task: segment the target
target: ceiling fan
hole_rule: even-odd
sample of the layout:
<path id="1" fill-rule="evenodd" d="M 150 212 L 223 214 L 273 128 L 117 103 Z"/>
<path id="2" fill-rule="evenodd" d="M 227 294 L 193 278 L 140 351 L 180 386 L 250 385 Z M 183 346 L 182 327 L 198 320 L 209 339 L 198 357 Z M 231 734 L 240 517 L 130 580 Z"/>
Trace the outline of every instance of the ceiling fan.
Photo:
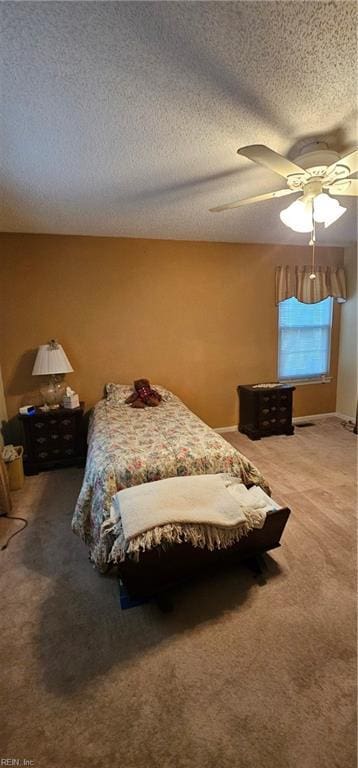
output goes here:
<path id="1" fill-rule="evenodd" d="M 287 196 L 299 192 L 304 193 L 294 203 L 280 213 L 280 218 L 286 225 L 299 232 L 312 232 L 315 222 L 324 223 L 326 228 L 347 211 L 334 196 L 358 196 L 358 179 L 348 178 L 358 170 L 358 148 L 342 157 L 336 152 L 329 149 L 325 143 L 317 141 L 308 145 L 303 153 L 291 161 L 264 145 L 253 145 L 244 147 L 237 150 L 239 154 L 273 171 L 286 179 L 287 188 L 236 201 L 210 209 L 211 212 L 219 212 L 270 199 Z"/>

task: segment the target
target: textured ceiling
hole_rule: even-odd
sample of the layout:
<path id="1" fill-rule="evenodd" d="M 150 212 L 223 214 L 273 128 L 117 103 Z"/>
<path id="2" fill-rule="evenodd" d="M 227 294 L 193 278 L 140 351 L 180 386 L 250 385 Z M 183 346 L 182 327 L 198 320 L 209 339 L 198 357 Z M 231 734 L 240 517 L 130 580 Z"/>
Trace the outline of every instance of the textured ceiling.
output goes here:
<path id="1" fill-rule="evenodd" d="M 356 144 L 356 4 L 347 1 L 280 2 L 2 2 L 0 10 L 2 18 L 2 107 L 1 130 L 2 172 L 2 206 L 0 229 L 8 231 L 106 235 L 251 242 L 307 243 L 307 236 L 293 233 L 281 223 L 278 213 L 287 203 L 277 199 L 221 214 L 209 214 L 208 207 L 286 186 L 284 180 L 236 155 L 237 147 L 261 142 L 290 157 L 311 137 L 326 137 L 331 147 L 343 152 Z M 334 245 L 355 240 L 356 201 L 343 198 L 350 211 L 327 230 L 319 231 L 319 241 Z"/>

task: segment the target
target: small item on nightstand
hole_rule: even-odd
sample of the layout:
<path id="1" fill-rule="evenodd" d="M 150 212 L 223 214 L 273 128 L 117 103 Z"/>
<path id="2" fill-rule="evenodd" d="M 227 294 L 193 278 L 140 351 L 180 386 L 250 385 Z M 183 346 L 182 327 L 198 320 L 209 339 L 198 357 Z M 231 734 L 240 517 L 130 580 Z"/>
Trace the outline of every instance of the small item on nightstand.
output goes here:
<path id="1" fill-rule="evenodd" d="M 35 406 L 31 405 L 26 405 L 28 406 L 23 406 L 19 408 L 19 413 L 25 415 L 31 415 L 35 413 Z"/>
<path id="2" fill-rule="evenodd" d="M 70 387 L 66 387 L 66 393 L 63 399 L 63 407 L 69 409 L 74 409 L 79 407 L 80 406 L 79 395 L 74 392 Z"/>

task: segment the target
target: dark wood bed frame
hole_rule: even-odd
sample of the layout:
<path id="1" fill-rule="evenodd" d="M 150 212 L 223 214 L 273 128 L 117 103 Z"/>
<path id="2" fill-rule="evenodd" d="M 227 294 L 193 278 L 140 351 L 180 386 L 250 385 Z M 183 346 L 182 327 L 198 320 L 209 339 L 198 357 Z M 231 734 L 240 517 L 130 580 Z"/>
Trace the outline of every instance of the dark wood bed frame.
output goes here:
<path id="1" fill-rule="evenodd" d="M 158 547 L 154 549 L 145 551 L 141 554 L 138 560 L 127 558 L 118 567 L 119 576 L 125 589 L 121 592 L 121 603 L 122 609 L 132 607 L 153 598 L 165 609 L 165 604 L 162 600 L 163 594 L 180 583 L 196 576 L 207 568 L 216 565 L 247 561 L 252 565 L 252 560 L 266 552 L 280 546 L 280 540 L 290 513 L 288 507 L 269 511 L 263 529 L 255 529 L 234 545 L 226 549 L 212 550 L 197 548 L 188 543 L 175 544 L 166 548 Z"/>

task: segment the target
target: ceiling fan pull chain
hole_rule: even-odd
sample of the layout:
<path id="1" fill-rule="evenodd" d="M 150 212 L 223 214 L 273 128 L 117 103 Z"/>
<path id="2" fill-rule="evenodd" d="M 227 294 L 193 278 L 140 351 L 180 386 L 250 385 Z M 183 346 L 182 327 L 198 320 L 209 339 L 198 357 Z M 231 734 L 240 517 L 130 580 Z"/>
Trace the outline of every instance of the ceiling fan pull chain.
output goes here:
<path id="1" fill-rule="evenodd" d="M 310 243 L 312 246 L 312 255 L 311 270 L 310 279 L 313 280 L 316 278 L 315 269 L 315 254 L 316 232 L 316 224 L 314 214 L 314 197 L 312 200 L 312 226 L 311 239 Z"/>

